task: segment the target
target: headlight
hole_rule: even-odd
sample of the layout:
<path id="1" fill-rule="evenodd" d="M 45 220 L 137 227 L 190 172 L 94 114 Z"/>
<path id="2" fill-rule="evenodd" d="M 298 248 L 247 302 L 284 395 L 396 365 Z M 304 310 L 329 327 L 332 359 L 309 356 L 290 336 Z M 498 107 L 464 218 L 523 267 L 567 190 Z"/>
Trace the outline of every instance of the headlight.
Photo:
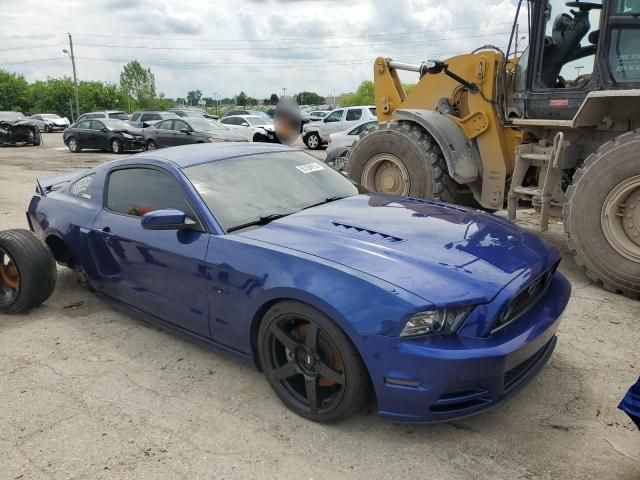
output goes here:
<path id="1" fill-rule="evenodd" d="M 216 138 L 211 136 L 212 137 L 208 137 L 208 141 L 209 143 L 213 143 L 216 142 Z"/>
<path id="2" fill-rule="evenodd" d="M 122 136 L 127 139 L 132 139 L 134 138 L 133 135 L 131 135 L 127 133 L 122 133 Z"/>
<path id="3" fill-rule="evenodd" d="M 453 308 L 445 308 L 421 312 L 414 315 L 407 323 L 400 334 L 401 337 L 408 337 L 424 335 L 443 334 L 454 333 L 459 327 L 472 309 L 473 305 L 465 306 Z"/>

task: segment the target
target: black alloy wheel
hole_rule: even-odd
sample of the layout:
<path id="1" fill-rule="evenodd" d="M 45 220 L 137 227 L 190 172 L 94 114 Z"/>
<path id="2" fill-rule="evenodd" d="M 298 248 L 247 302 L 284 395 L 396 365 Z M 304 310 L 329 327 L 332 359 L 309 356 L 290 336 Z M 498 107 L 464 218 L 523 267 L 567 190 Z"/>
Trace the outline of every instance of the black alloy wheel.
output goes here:
<path id="1" fill-rule="evenodd" d="M 292 301 L 285 301 L 274 306 L 267 313 L 261 325 L 259 335 L 259 350 L 261 365 L 273 390 L 288 407 L 299 415 L 314 421 L 326 423 L 338 421 L 362 408 L 369 390 L 369 379 L 358 353 L 344 333 L 327 317 L 307 305 Z"/>

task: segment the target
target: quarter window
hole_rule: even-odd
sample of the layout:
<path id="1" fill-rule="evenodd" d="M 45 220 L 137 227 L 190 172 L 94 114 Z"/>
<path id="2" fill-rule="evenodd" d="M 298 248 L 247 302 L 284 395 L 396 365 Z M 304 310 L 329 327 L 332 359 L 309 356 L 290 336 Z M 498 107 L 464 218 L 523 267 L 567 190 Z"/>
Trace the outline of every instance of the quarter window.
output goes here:
<path id="1" fill-rule="evenodd" d="M 95 174 L 91 174 L 80 179 L 76 181 L 70 186 L 69 191 L 72 195 L 83 198 L 88 199 L 92 198 L 93 183 Z"/>
<path id="2" fill-rule="evenodd" d="M 113 171 L 109 176 L 107 196 L 107 207 L 114 212 L 136 216 L 141 216 L 152 211 L 164 209 L 176 209 L 186 213 L 189 218 L 196 218 L 186 198 L 184 191 L 172 177 L 158 170 L 145 168 L 129 168 Z"/>

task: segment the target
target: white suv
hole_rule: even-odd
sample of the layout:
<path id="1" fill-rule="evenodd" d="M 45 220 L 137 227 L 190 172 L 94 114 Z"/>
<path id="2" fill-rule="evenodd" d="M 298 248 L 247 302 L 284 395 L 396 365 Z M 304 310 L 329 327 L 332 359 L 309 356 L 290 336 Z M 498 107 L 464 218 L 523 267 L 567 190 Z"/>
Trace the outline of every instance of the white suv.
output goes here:
<path id="1" fill-rule="evenodd" d="M 330 134 L 336 132 L 343 131 L 353 127 L 363 122 L 371 120 L 376 120 L 376 106 L 354 106 L 336 109 L 330 113 L 321 121 L 307 123 L 303 128 L 303 140 L 306 146 L 311 149 L 318 149 L 327 143 Z"/>

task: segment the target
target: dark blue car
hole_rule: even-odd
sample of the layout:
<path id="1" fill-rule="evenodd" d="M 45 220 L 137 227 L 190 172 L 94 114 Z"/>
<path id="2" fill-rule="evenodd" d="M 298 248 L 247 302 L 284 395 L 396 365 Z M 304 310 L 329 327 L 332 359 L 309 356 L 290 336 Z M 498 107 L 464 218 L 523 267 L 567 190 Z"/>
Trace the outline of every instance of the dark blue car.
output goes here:
<path id="1" fill-rule="evenodd" d="M 400 421 L 437 421 L 470 415 L 492 407 L 530 381 L 544 367 L 556 344 L 556 331 L 570 295 L 570 284 L 558 270 L 559 252 L 539 238 L 494 215 L 431 201 L 361 192 L 350 180 L 303 152 L 283 145 L 228 143 L 179 147 L 131 156 L 84 171 L 41 181 L 27 211 L 31 229 L 46 242 L 58 262 L 78 271 L 98 295 L 129 312 L 232 355 L 262 370 L 279 398 L 296 413 L 314 421 L 329 422 L 344 418 L 375 398 L 380 415 Z"/>

